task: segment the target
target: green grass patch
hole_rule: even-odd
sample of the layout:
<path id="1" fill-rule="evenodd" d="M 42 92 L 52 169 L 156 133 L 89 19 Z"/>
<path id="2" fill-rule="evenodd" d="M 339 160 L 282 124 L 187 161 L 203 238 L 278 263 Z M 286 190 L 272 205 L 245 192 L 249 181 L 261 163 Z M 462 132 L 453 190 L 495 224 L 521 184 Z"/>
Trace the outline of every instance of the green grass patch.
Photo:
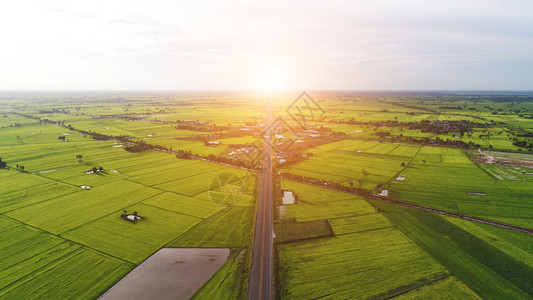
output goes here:
<path id="1" fill-rule="evenodd" d="M 422 211 L 378 201 L 370 200 L 375 206 L 386 212 L 387 217 L 412 240 L 451 272 L 471 289 L 483 298 L 528 299 L 533 291 L 531 287 L 531 268 L 525 264 L 469 233 L 461 229 L 437 215 Z"/>
<path id="2" fill-rule="evenodd" d="M 305 222 L 298 222 L 294 219 L 284 219 L 274 224 L 274 229 L 276 237 L 275 240 L 276 243 L 285 243 L 303 240 L 306 240 L 333 236 L 334 234 L 327 219 L 307 221 Z"/>
<path id="3" fill-rule="evenodd" d="M 103 218 L 99 219 L 60 235 L 89 246 L 109 254 L 134 263 L 139 263 L 173 239 L 193 226 L 201 221 L 201 219 L 142 204 L 138 204 L 127 208 L 129 213 L 136 211 L 142 216 L 147 218 L 133 223 L 120 218 L 122 211 L 117 211 Z"/>
<path id="4" fill-rule="evenodd" d="M 183 234 L 179 236 L 167 244 L 168 247 L 242 247 L 247 246 L 250 242 L 254 222 L 251 218 L 254 214 L 254 207 L 247 207 L 233 206 L 225 208 L 199 223 L 195 226 Z"/>

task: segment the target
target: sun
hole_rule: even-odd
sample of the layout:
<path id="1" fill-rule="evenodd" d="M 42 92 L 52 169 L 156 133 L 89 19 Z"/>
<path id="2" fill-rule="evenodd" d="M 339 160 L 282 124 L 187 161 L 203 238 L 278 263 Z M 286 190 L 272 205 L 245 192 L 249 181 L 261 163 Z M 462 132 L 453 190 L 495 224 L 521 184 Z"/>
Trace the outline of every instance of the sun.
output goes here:
<path id="1" fill-rule="evenodd" d="M 285 81 L 285 73 L 281 67 L 277 66 L 269 66 L 264 68 L 261 74 L 260 80 L 261 88 L 266 91 L 270 92 L 274 92 L 279 91 L 284 87 Z"/>

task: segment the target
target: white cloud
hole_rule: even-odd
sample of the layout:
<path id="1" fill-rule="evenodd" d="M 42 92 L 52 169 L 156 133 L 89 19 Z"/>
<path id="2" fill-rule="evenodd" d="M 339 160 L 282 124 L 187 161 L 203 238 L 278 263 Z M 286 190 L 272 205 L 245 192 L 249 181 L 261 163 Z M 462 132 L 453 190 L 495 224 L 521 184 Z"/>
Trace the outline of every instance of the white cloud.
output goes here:
<path id="1" fill-rule="evenodd" d="M 0 13 L 0 35 L 2 39 L 0 50 L 0 89 L 251 89 L 260 87 L 261 66 L 273 58 L 282 63 L 288 88 L 303 89 L 406 89 L 453 88 L 484 87 L 483 80 L 490 83 L 485 88 L 533 88 L 533 84 L 515 79 L 533 75 L 527 68 L 501 68 L 501 65 L 533 65 L 533 22 L 529 15 L 533 5 L 525 1 L 383 1 L 72 1 L 34 1 L 25 0 L 6 3 Z"/>

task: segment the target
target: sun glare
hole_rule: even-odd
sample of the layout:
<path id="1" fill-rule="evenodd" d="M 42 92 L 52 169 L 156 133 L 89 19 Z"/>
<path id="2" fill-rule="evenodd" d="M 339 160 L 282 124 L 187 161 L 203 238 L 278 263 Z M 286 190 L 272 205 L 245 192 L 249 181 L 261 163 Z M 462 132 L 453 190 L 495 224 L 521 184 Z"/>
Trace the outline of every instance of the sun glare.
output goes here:
<path id="1" fill-rule="evenodd" d="M 281 90 L 283 87 L 285 82 L 284 73 L 282 69 L 278 67 L 269 67 L 264 69 L 261 75 L 261 88 L 269 92 L 275 92 Z"/>

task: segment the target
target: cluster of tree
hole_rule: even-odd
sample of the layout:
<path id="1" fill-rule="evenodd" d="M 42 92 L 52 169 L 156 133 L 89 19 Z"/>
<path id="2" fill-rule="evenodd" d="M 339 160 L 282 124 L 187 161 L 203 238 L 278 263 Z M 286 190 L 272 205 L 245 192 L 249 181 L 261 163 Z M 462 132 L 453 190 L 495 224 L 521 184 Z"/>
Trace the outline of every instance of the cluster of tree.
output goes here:
<path id="1" fill-rule="evenodd" d="M 216 156 L 212 154 L 207 155 L 209 156 L 200 156 L 200 157 L 209 161 L 220 163 L 221 163 L 242 167 L 252 168 L 252 162 L 250 161 L 234 159 L 230 157 L 224 156 Z"/>
<path id="2" fill-rule="evenodd" d="M 173 152 L 176 153 L 176 158 L 183 159 L 201 159 L 218 163 L 222 163 L 240 167 L 250 168 L 254 168 L 254 162 L 245 160 L 240 160 L 225 156 L 218 156 L 211 154 L 204 156 L 198 154 L 194 154 L 190 151 L 182 150 L 178 150 Z"/>
<path id="3" fill-rule="evenodd" d="M 90 169 L 86 172 L 91 172 L 95 174 L 97 173 L 104 172 L 104 168 L 102 167 L 94 167 Z"/>
<path id="4" fill-rule="evenodd" d="M 7 165 L 5 161 L 2 160 L 2 158 L 0 158 L 0 168 L 6 168 Z"/>
<path id="5" fill-rule="evenodd" d="M 302 153 L 298 152 L 294 152 L 290 151 L 292 152 L 287 152 L 284 156 L 285 162 L 284 160 L 283 164 L 278 164 L 281 165 L 286 166 L 286 165 L 298 162 L 303 160 L 304 158 L 305 160 L 305 156 L 302 155 Z M 307 154 L 306 156 L 309 157 L 314 155 L 311 153 Z"/>
<path id="6" fill-rule="evenodd" d="M 154 146 L 147 143 L 141 140 L 137 142 L 128 144 L 124 149 L 125 150 L 129 152 L 140 152 L 151 149 L 154 149 Z"/>
<path id="7" fill-rule="evenodd" d="M 83 157 L 83 155 L 79 154 L 76 155 L 77 162 L 81 162 Z"/>
<path id="8" fill-rule="evenodd" d="M 451 109 L 462 110 L 462 107 L 460 106 L 440 106 L 437 108 L 442 109 Z"/>
<path id="9" fill-rule="evenodd" d="M 358 121 L 354 118 L 353 117 L 348 120 L 339 120 L 333 119 L 328 122 L 333 123 L 343 124 L 358 125 L 364 126 L 385 127 L 407 127 L 411 125 L 417 123 L 415 122 L 400 122 L 396 120 L 378 121 L 380 122 L 368 121 Z"/>
<path id="10" fill-rule="evenodd" d="M 250 147 L 250 144 L 230 144 L 227 146 L 231 149 L 238 149 Z"/>
<path id="11" fill-rule="evenodd" d="M 191 151 L 179 150 L 177 150 L 176 157 L 182 159 L 191 159 L 195 158 Z"/>
<path id="12" fill-rule="evenodd" d="M 519 132 L 521 133 L 517 133 L 516 136 L 519 137 L 526 137 L 533 138 L 533 133 L 529 132 Z"/>
<path id="13" fill-rule="evenodd" d="M 385 137 L 390 136 L 390 132 L 386 131 L 378 131 L 380 132 L 376 132 L 375 135 L 382 138 Z"/>
<path id="14" fill-rule="evenodd" d="M 218 126 L 215 124 L 206 124 L 204 123 L 202 124 L 198 122 L 190 123 L 186 122 L 188 123 L 181 123 L 175 126 L 175 129 L 196 131 L 205 132 L 225 131 L 230 129 L 230 127 L 226 126 Z"/>
<path id="15" fill-rule="evenodd" d="M 521 141 L 517 140 L 513 142 L 513 146 L 514 145 L 521 148 L 527 148 L 531 150 L 533 150 L 533 143 L 529 143 L 526 141 Z"/>
<path id="16" fill-rule="evenodd" d="M 401 134 L 399 135 L 391 135 L 389 139 L 393 142 L 403 141 L 411 143 L 420 144 L 430 144 L 443 145 L 454 146 L 464 148 L 480 148 L 482 145 L 471 142 L 473 141 L 466 142 L 459 140 L 442 139 L 437 136 L 432 140 L 428 137 L 420 137 L 404 136 Z"/>
<path id="17" fill-rule="evenodd" d="M 418 129 L 422 132 L 428 132 L 440 134 L 447 134 L 450 132 L 458 132 L 462 137 L 465 132 L 469 132 L 476 128 L 486 127 L 486 125 L 467 121 L 443 121 L 439 120 L 435 121 L 423 120 L 419 122 L 416 122 L 409 126 L 409 129 Z"/>
<path id="18" fill-rule="evenodd" d="M 60 114 L 58 113 L 65 114 L 69 114 L 70 112 L 68 110 L 62 109 L 53 108 L 52 110 L 39 110 L 38 113 L 41 114 Z"/>
<path id="19" fill-rule="evenodd" d="M 60 136 L 57 138 L 61 141 L 66 141 L 66 137 L 64 136 Z"/>
<path id="20" fill-rule="evenodd" d="M 20 165 L 18 164 L 17 163 L 16 168 L 21 170 L 24 171 L 25 170 L 25 166 L 24 165 Z"/>

